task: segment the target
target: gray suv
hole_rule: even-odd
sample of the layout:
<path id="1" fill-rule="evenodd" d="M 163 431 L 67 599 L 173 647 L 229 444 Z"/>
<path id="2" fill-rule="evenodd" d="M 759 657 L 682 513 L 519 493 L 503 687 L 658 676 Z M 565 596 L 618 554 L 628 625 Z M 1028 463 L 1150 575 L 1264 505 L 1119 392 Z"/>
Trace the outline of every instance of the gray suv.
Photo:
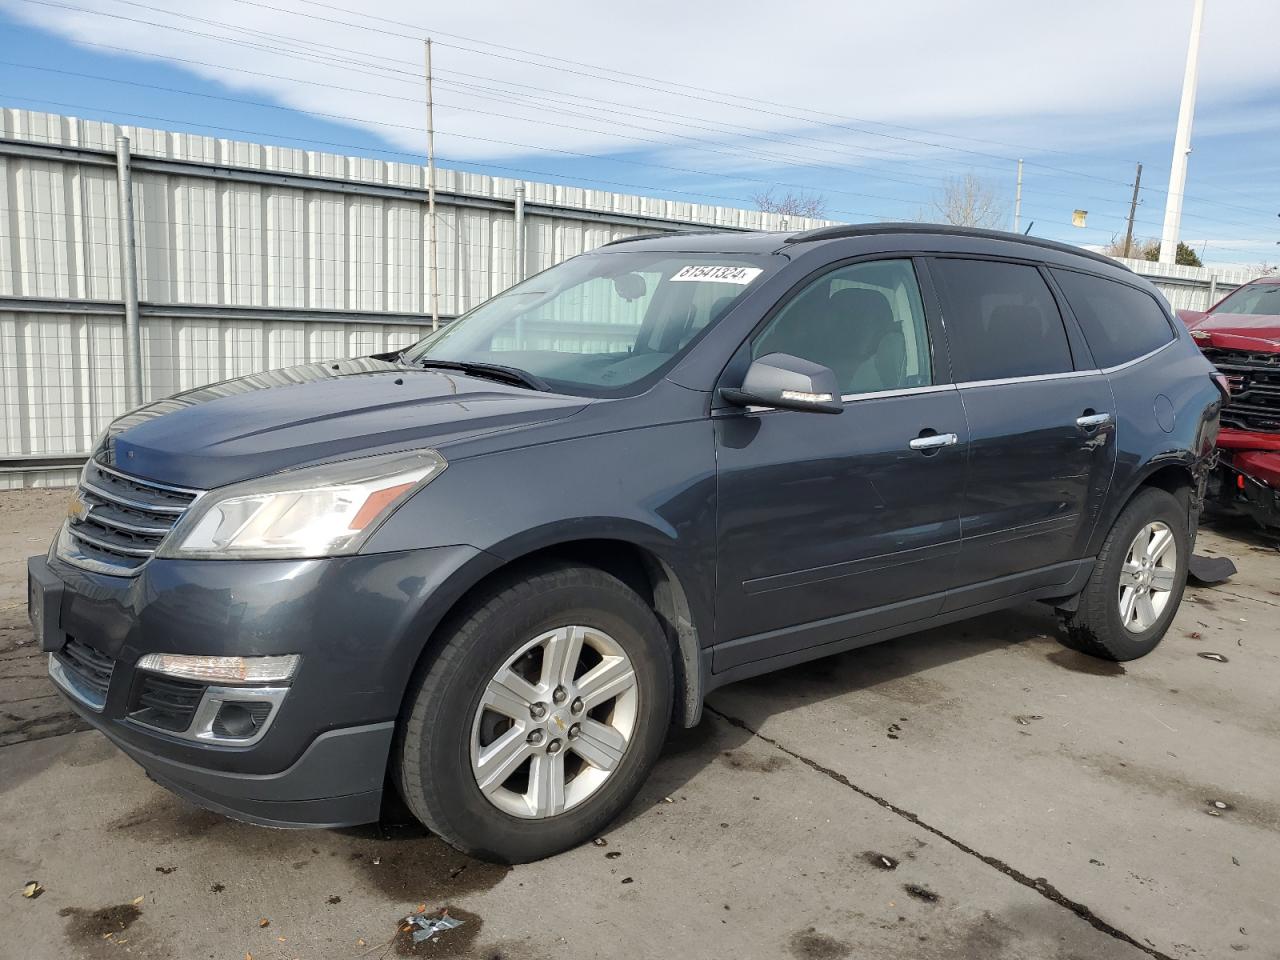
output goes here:
<path id="1" fill-rule="evenodd" d="M 787 234 L 689 234 L 622 240 L 538 274 L 400 353 L 283 369 L 204 387 L 144 406 L 115 421 L 97 443 L 50 554 L 29 560 L 30 611 L 55 683 L 79 713 L 169 789 L 217 812 L 272 826 L 333 826 L 375 821 L 390 790 L 449 843 L 481 857 L 521 862 L 554 854 L 598 833 L 631 801 L 657 758 L 670 724 L 696 725 L 707 692 L 731 681 L 1035 599 L 1061 611 L 1062 643 L 1095 656 L 1125 661 L 1153 650 L 1180 602 L 1223 400 L 1211 367 L 1150 285 L 1105 257 L 1013 234 L 887 223 Z"/>

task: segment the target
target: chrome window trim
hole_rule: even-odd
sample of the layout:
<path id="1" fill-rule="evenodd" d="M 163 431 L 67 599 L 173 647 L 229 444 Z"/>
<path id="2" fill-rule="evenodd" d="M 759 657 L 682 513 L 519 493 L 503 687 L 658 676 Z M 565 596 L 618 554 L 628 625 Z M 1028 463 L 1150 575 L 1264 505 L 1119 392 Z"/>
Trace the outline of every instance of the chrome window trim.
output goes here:
<path id="1" fill-rule="evenodd" d="M 1167 343 L 1145 354 L 1139 356 L 1123 363 L 1104 368 L 1101 372 L 1108 375 L 1140 363 L 1155 356 L 1178 342 L 1178 338 L 1176 337 Z"/>
<path id="2" fill-rule="evenodd" d="M 230 746 L 250 746 L 259 742 L 271 727 L 290 688 L 286 686 L 253 687 L 249 686 L 207 686 L 194 712 L 191 724 L 183 731 L 176 731 L 147 723 L 132 716 L 125 717 L 127 722 L 141 728 L 179 739 L 201 743 Z M 213 732 L 214 721 L 224 703 L 244 700 L 269 701 L 272 707 L 261 727 L 250 737 L 240 738 L 220 736 Z"/>
<path id="3" fill-rule="evenodd" d="M 957 388 L 962 389 L 977 387 L 994 386 L 1055 380 L 1066 379 L 1075 379 L 1101 375 L 1105 372 L 1094 367 L 1095 369 L 1066 371 L 1058 373 L 1025 376 L 984 380 L 963 381 L 956 384 Z"/>
<path id="4" fill-rule="evenodd" d="M 49 653 L 48 673 L 57 688 L 69 697 L 86 708 L 96 713 L 101 713 L 105 706 L 105 696 L 99 701 L 86 695 L 75 683 L 68 674 L 65 667 L 54 654 Z"/>
<path id="5" fill-rule="evenodd" d="M 865 400 L 891 398 L 949 391 L 956 389 L 956 384 L 934 384 L 915 387 L 841 395 L 842 404 Z M 760 405 L 750 405 L 744 408 L 747 413 L 759 413 L 781 411 L 782 408 Z"/>
<path id="6" fill-rule="evenodd" d="M 888 398 L 949 391 L 956 388 L 956 384 L 932 384 L 914 387 L 846 394 L 841 395 L 842 402 L 853 402 L 862 400 Z"/>

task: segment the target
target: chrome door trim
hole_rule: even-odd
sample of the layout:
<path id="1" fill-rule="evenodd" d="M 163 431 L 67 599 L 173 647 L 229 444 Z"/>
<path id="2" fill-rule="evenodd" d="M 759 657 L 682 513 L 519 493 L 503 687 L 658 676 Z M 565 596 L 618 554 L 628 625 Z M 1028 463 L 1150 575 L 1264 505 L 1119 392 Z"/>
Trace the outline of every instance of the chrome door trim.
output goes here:
<path id="1" fill-rule="evenodd" d="M 957 444 L 960 438 L 954 433 L 945 433 L 922 437 L 918 437 L 910 440 L 908 446 L 914 451 L 929 450 Z"/>

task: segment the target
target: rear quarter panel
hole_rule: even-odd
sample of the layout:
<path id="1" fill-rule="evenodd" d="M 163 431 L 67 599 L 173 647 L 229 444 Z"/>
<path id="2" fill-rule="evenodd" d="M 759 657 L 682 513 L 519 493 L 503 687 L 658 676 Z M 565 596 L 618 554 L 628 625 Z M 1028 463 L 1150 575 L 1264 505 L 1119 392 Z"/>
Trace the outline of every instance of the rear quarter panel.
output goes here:
<path id="1" fill-rule="evenodd" d="M 1211 379 L 1213 368 L 1184 332 L 1172 343 L 1148 357 L 1106 371 L 1112 385 L 1116 405 L 1118 454 L 1107 509 L 1093 536 L 1090 553 L 1098 552 L 1117 515 L 1144 481 L 1162 468 L 1173 464 L 1185 469 L 1201 484 L 1212 464 L 1221 395 Z"/>

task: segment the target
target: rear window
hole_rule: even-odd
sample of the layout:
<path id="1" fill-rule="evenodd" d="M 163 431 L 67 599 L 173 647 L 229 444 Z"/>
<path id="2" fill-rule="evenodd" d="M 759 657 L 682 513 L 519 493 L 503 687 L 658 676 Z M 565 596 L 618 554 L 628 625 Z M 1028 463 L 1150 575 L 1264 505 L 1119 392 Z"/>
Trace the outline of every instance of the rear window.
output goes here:
<path id="1" fill-rule="evenodd" d="M 1044 375 L 1072 371 L 1072 359 L 1061 315 L 1048 285 L 1035 267 L 994 261 L 954 259 L 933 260 L 930 268 L 939 290 L 956 379 L 962 382 Z"/>
<path id="2" fill-rule="evenodd" d="M 1128 285 L 1094 276 L 1056 269 L 1053 273 L 1081 327 L 1098 366 L 1109 367 L 1124 363 L 1146 354 L 1172 341 L 1175 334 L 1164 312 L 1153 297 Z"/>

